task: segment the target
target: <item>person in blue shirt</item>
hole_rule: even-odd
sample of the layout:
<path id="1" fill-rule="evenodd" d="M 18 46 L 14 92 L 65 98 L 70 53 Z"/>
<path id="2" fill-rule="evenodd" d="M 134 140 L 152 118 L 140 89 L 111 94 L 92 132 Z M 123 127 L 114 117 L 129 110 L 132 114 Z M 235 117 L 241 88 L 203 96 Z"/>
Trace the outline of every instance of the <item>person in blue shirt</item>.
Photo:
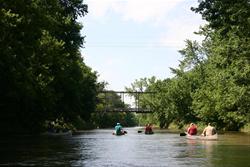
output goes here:
<path id="1" fill-rule="evenodd" d="M 115 134 L 118 135 L 123 135 L 124 134 L 123 129 L 120 123 L 117 123 L 116 127 L 115 125 Z"/>

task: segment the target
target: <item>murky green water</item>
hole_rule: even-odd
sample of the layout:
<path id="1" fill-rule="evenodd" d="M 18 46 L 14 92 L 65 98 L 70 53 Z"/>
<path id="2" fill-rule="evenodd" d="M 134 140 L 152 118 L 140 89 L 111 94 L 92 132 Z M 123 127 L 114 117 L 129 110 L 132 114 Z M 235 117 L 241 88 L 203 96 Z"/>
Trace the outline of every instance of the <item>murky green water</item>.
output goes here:
<path id="1" fill-rule="evenodd" d="M 178 133 L 171 133 L 164 131 L 158 131 L 153 135 L 138 134 L 136 128 L 125 129 L 129 132 L 124 136 L 116 136 L 112 135 L 112 130 L 98 130 L 86 131 L 70 137 L 21 136 L 3 137 L 0 138 L 0 166 L 66 166 L 111 167 L 171 167 L 250 167 L 250 134 L 240 133 L 227 133 L 220 135 L 217 141 L 188 140 L 184 137 L 180 137 Z"/>

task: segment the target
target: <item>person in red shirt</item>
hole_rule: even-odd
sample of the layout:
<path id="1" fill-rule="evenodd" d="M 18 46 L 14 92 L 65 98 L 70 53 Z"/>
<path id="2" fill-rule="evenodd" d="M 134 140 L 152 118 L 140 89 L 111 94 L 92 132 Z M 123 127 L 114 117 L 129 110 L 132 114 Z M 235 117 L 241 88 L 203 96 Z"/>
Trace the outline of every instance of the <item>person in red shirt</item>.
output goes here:
<path id="1" fill-rule="evenodd" d="M 151 124 L 147 124 L 145 128 L 145 134 L 153 134 L 152 125 Z"/>
<path id="2" fill-rule="evenodd" d="M 191 123 L 187 130 L 187 133 L 190 135 L 196 135 L 197 133 L 197 126 L 193 123 Z"/>

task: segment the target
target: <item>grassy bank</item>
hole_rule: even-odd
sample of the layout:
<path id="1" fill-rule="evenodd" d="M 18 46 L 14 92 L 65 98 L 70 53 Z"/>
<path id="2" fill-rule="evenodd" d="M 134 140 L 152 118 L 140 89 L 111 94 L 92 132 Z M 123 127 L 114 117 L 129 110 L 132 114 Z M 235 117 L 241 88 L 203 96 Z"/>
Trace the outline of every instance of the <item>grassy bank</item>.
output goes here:
<path id="1" fill-rule="evenodd" d="M 239 130 L 242 132 L 246 132 L 250 133 L 250 123 L 249 123 L 246 125 L 241 129 Z"/>

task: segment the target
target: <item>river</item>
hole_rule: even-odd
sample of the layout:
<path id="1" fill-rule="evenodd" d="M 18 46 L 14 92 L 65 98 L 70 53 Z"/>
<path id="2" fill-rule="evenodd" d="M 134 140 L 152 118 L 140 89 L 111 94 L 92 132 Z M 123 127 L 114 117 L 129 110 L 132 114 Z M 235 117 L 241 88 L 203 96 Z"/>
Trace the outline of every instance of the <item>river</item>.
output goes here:
<path id="1" fill-rule="evenodd" d="M 0 166 L 75 166 L 98 167 L 250 167 L 250 134 L 244 133 L 228 133 L 220 134 L 218 140 L 214 141 L 189 140 L 177 133 L 170 132 L 165 130 L 158 130 L 152 135 L 147 135 L 137 132 L 138 128 L 126 128 L 129 134 L 122 136 L 114 136 L 111 129 L 99 129 L 81 132 L 69 137 L 24 136 L 0 137 Z"/>

